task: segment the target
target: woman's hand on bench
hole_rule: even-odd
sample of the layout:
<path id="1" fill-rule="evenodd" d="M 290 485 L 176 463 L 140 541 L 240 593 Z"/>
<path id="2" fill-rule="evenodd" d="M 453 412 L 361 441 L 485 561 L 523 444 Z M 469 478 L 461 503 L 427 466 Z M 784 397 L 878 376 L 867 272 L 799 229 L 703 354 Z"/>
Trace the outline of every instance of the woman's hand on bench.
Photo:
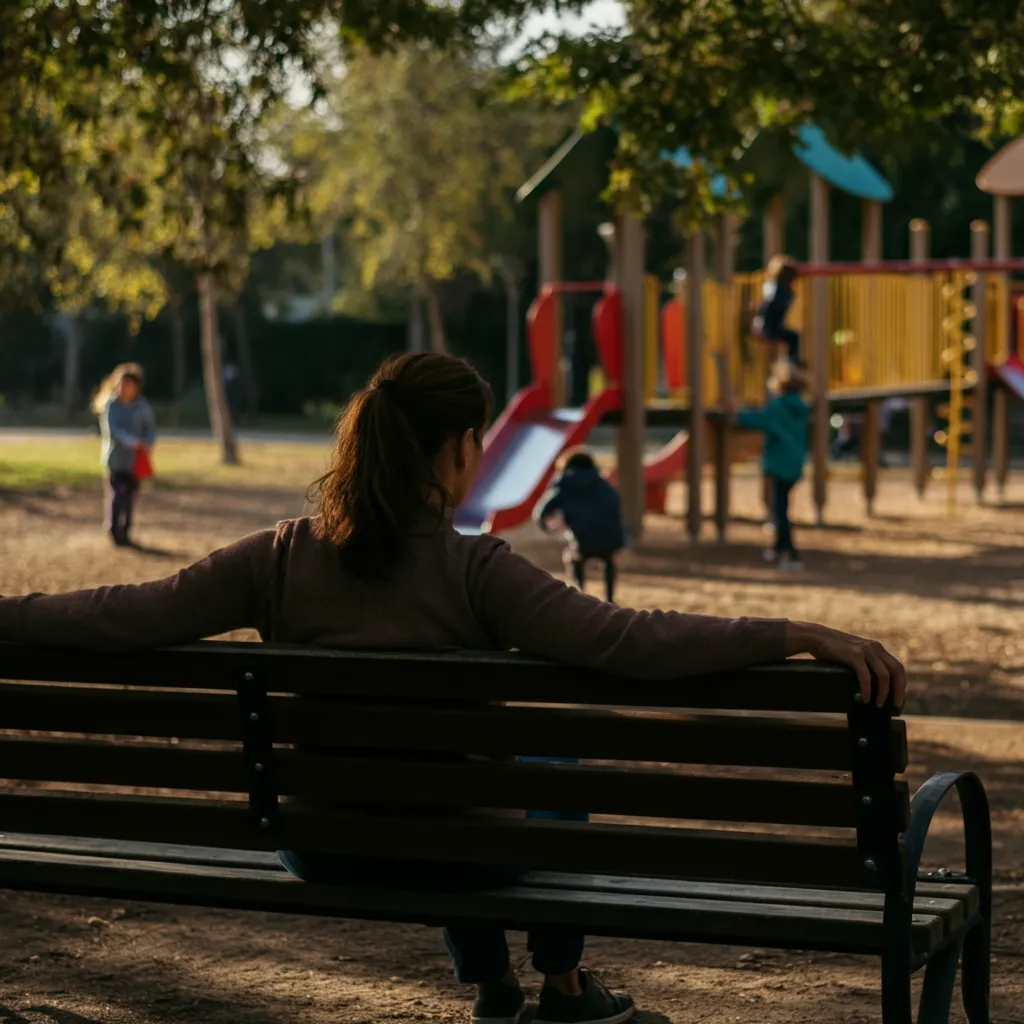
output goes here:
<path id="1" fill-rule="evenodd" d="M 787 656 L 806 653 L 819 660 L 835 662 L 852 668 L 858 676 L 861 699 L 866 703 L 871 700 L 872 674 L 878 680 L 877 707 L 883 707 L 891 694 L 894 707 L 898 713 L 904 705 L 906 689 L 906 671 L 902 663 L 885 649 L 881 643 L 816 624 L 801 622 L 789 622 L 787 629 Z"/>

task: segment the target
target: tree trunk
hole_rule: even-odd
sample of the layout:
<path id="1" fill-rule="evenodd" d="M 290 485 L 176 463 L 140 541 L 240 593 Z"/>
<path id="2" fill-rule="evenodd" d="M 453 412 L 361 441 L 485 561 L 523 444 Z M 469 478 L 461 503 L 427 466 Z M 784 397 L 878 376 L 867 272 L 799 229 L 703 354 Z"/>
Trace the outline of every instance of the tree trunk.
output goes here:
<path id="1" fill-rule="evenodd" d="M 449 350 L 435 282 L 430 276 L 424 276 L 423 281 L 423 288 L 426 301 L 427 316 L 430 329 L 431 350 L 440 354 L 448 354 Z"/>
<path id="2" fill-rule="evenodd" d="M 225 388 L 219 341 L 218 317 L 214 282 L 211 274 L 201 274 L 197 280 L 200 305 L 200 334 L 205 394 L 210 421 L 214 436 L 220 445 L 223 463 L 234 466 L 240 463 L 236 438 Z"/>
<path id="3" fill-rule="evenodd" d="M 412 291 L 410 306 L 410 312 L 408 328 L 408 352 L 420 352 L 425 350 L 423 323 L 423 298 L 420 286 L 418 282 Z"/>
<path id="4" fill-rule="evenodd" d="M 172 291 L 169 298 L 168 308 L 170 317 L 172 348 L 172 380 L 173 398 L 176 414 L 180 419 L 180 406 L 184 399 L 187 381 L 187 362 L 185 329 L 181 298 L 176 292 Z"/>
<path id="5" fill-rule="evenodd" d="M 336 280 L 337 276 L 336 265 L 336 251 L 334 229 L 321 240 L 321 296 L 322 316 L 330 316 L 336 292 Z"/>
<path id="6" fill-rule="evenodd" d="M 259 399 L 259 391 L 254 362 L 242 299 L 238 298 L 231 306 L 231 315 L 233 319 L 243 394 L 243 406 L 247 414 L 252 415 L 258 411 Z"/>
<path id="7" fill-rule="evenodd" d="M 80 388 L 80 365 L 81 333 L 77 317 L 70 314 L 63 314 L 60 318 L 61 329 L 64 336 L 64 373 L 62 403 L 64 417 L 69 420 L 73 415 L 79 398 Z"/>
<path id="8" fill-rule="evenodd" d="M 518 283 L 514 272 L 506 271 L 504 275 L 506 294 L 506 389 L 507 402 L 511 402 L 519 388 L 519 360 L 520 338 L 519 303 Z"/>

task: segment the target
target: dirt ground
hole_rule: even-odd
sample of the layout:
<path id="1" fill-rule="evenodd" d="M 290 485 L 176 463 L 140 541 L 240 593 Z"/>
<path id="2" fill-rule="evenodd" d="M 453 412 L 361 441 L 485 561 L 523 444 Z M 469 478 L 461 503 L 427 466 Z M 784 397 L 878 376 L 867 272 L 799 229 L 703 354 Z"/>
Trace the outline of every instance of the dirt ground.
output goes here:
<path id="1" fill-rule="evenodd" d="M 783 578 L 759 559 L 763 539 L 754 477 L 737 479 L 730 545 L 686 543 L 678 516 L 651 517 L 642 548 L 622 559 L 621 603 L 725 614 L 777 615 L 816 620 L 880 638 L 909 664 L 912 688 L 908 716 L 915 785 L 934 770 L 973 766 L 986 780 L 993 806 L 997 878 L 994 969 L 994 1021 L 1024 1023 L 1024 546 L 1024 481 L 1011 485 L 1003 501 L 979 510 L 963 485 L 959 519 L 946 519 L 944 484 L 936 484 L 923 504 L 912 495 L 905 474 L 884 472 L 874 518 L 866 521 L 856 479 L 842 472 L 833 479 L 825 529 L 812 529 L 808 485 L 797 494 L 798 541 L 806 553 L 807 573 Z M 89 1024 L 93 1022 L 220 1022 L 236 1024 L 468 1020 L 467 993 L 452 980 L 439 934 L 424 928 L 0 893 L 0 1024 Z M 141 580 L 164 574 L 251 530 L 303 512 L 302 489 L 285 487 L 156 490 L 145 495 L 138 534 L 146 551 L 113 551 L 99 527 L 100 495 L 0 495 L 0 593 L 16 593 Z M 645 1021 L 849 1024 L 880 1021 L 877 962 L 853 957 L 595 939 L 586 960 L 610 982 L 634 992 Z M 939 822 L 931 853 L 935 861 L 955 866 L 961 856 L 955 816 L 947 813 Z M 524 530 L 511 541 L 552 572 L 561 569 L 556 546 Z M 514 936 L 514 955 L 525 954 L 523 936 Z M 525 982 L 535 993 L 538 979 L 527 971 Z"/>

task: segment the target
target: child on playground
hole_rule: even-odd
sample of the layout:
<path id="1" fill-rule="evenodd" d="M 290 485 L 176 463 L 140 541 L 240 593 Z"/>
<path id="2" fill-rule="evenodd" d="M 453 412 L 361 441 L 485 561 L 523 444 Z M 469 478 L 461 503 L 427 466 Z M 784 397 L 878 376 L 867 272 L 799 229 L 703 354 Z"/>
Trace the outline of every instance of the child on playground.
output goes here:
<path id="1" fill-rule="evenodd" d="M 566 452 L 563 469 L 551 490 L 541 499 L 534 512 L 535 523 L 546 532 L 564 531 L 566 542 L 563 558 L 567 573 L 571 573 L 580 590 L 585 590 L 586 561 L 595 559 L 604 562 L 606 601 L 613 602 L 616 573 L 615 556 L 625 545 L 625 530 L 618 493 L 601 475 L 591 453 L 582 447 Z"/>
<path id="2" fill-rule="evenodd" d="M 676 685 L 678 680 L 778 661 L 800 653 L 853 667 L 864 699 L 871 699 L 872 673 L 877 680 L 880 707 L 891 694 L 897 708 L 904 705 L 905 668 L 879 644 L 819 625 L 777 619 L 725 618 L 664 610 L 636 611 L 602 602 L 560 582 L 492 535 L 460 535 L 453 527 L 454 510 L 468 497 L 481 466 L 483 434 L 493 405 L 490 388 L 466 362 L 444 354 L 416 353 L 388 359 L 350 401 L 339 421 L 330 468 L 316 484 L 318 514 L 290 520 L 242 539 L 166 579 L 55 595 L 0 597 L 0 639 L 116 650 L 174 645 L 252 627 L 268 642 L 303 643 L 343 649 L 512 650 L 593 670 Z M 585 947 L 582 930 L 539 926 L 529 937 L 534 966 L 545 978 L 536 1015 L 537 1024 L 620 1024 L 634 1014 L 631 997 L 612 992 L 579 964 Z M 462 921 L 445 930 L 459 980 L 478 986 L 472 1017 L 479 1024 L 519 1024 L 526 1002 L 500 926 Z M 309 881 L 354 885 L 456 884 L 489 887 L 506 883 L 517 868 L 461 864 L 456 878 L 445 877 L 445 866 L 402 857 L 398 849 L 391 859 L 285 851 L 281 857 L 291 872 Z M 140 416 L 141 427 L 128 438 L 153 436 Z"/>
<path id="3" fill-rule="evenodd" d="M 737 421 L 741 427 L 763 431 L 765 435 L 763 460 L 765 476 L 769 483 L 776 539 L 774 548 L 765 552 L 766 560 L 776 562 L 782 571 L 800 571 L 804 567 L 794 543 L 789 515 L 789 496 L 802 475 L 807 455 L 810 408 L 802 396 L 805 386 L 804 374 L 800 368 L 788 361 L 780 361 L 774 366 L 768 389 L 773 396 L 764 408 L 738 410 Z"/>
<path id="4" fill-rule="evenodd" d="M 789 256 L 777 255 L 770 261 L 766 271 L 761 304 L 754 320 L 754 331 L 766 341 L 785 345 L 789 361 L 801 366 L 800 351 L 800 334 L 785 325 L 786 317 L 795 299 L 794 283 L 798 275 L 797 265 Z"/>
<path id="5" fill-rule="evenodd" d="M 142 394 L 144 375 L 142 367 L 135 363 L 123 363 L 116 367 L 101 384 L 93 399 L 92 410 L 99 418 L 102 437 L 101 460 L 108 472 L 108 509 L 106 526 L 116 546 L 131 546 L 130 534 L 134 506 L 140 479 L 151 474 L 148 453 L 156 439 L 155 420 L 151 406 Z"/>

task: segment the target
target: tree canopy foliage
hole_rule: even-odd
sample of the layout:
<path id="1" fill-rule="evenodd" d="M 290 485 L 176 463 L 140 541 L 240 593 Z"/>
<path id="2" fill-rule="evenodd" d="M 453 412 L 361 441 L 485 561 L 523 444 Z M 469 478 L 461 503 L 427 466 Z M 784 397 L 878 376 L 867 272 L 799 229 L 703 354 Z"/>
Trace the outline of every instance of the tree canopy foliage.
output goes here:
<path id="1" fill-rule="evenodd" d="M 542 43 L 521 67 L 526 85 L 559 99 L 583 98 L 588 123 L 613 122 L 621 133 L 610 192 L 618 199 L 646 209 L 660 196 L 676 194 L 686 213 L 715 208 L 709 182 L 717 170 L 736 177 L 735 158 L 756 134 L 768 128 L 792 132 L 801 122 L 814 121 L 839 148 L 882 147 L 892 150 L 914 143 L 935 123 L 957 111 L 969 110 L 979 118 L 979 127 L 1001 132 L 1016 125 L 1018 97 L 1024 94 L 1024 8 L 1007 0 L 764 0 L 627 0 L 628 27 Z M 677 167 L 663 156 L 684 144 L 701 157 L 689 170 Z"/>
<path id="2" fill-rule="evenodd" d="M 905 145 L 938 120 L 965 109 L 977 116 L 979 131 L 1001 134 L 1019 128 L 1024 90 L 1024 7 L 1010 0 L 714 0 L 625 0 L 626 28 L 541 41 L 517 68 L 520 86 L 559 100 L 583 100 L 585 123 L 612 122 L 620 131 L 610 195 L 644 210 L 669 194 L 690 214 L 716 206 L 709 186 L 713 172 L 735 173 L 735 157 L 758 131 L 793 131 L 801 121 L 814 120 L 840 148 Z M 187 108 L 207 95 L 212 82 L 225 99 L 234 131 L 243 137 L 299 74 L 311 81 L 315 96 L 330 85 L 321 59 L 324 38 L 337 38 L 349 53 L 386 51 L 419 40 L 444 49 L 478 43 L 498 26 L 518 26 L 537 9 L 580 10 L 584 0 L 111 0 L 8 0 L 0 9 L 5 61 L 0 74 L 0 177 L 29 171 L 43 194 L 81 154 L 68 145 L 66 126 L 102 117 L 110 108 L 96 82 L 115 80 L 123 102 L 146 80 Z M 158 103 L 149 108 L 150 132 L 179 139 L 180 123 Z M 98 193 L 110 192 L 112 167 L 84 160 L 81 172 Z M 702 158 L 685 170 L 663 158 L 682 144 Z"/>

